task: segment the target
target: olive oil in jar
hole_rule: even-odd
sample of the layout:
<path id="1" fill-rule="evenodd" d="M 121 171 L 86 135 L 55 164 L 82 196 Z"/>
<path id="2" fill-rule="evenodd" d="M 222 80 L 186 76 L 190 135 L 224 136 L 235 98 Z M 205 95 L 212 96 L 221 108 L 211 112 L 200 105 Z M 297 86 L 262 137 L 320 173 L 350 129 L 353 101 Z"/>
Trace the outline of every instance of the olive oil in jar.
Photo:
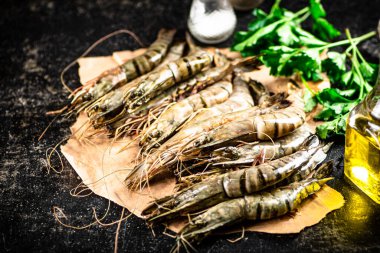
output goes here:
<path id="1" fill-rule="evenodd" d="M 364 135 L 348 124 L 346 132 L 345 166 L 344 171 L 347 178 L 351 181 L 372 199 L 376 202 L 380 204 L 380 148 L 372 137 Z"/>
<path id="2" fill-rule="evenodd" d="M 348 116 L 346 133 L 345 158 L 344 172 L 346 177 L 378 204 L 380 204 L 380 74 L 379 72 L 377 83 L 372 90 L 362 102 L 355 106 Z"/>

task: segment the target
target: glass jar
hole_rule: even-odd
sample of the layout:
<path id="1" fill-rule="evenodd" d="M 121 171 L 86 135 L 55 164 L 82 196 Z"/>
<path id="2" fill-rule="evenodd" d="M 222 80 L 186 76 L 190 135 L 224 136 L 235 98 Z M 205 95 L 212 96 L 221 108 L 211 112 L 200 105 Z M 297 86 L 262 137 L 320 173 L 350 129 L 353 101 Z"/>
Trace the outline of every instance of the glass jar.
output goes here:
<path id="1" fill-rule="evenodd" d="M 348 117 L 347 124 L 345 150 L 345 159 L 344 172 L 346 177 L 377 203 L 380 204 L 380 73 L 379 73 L 376 85 L 366 98 L 351 111 Z"/>
<path id="2" fill-rule="evenodd" d="M 191 33 L 195 38 L 204 43 L 211 44 L 219 43 L 224 41 L 230 37 L 234 31 L 236 24 L 236 17 L 232 7 L 229 0 L 193 0 L 188 21 L 188 26 Z"/>

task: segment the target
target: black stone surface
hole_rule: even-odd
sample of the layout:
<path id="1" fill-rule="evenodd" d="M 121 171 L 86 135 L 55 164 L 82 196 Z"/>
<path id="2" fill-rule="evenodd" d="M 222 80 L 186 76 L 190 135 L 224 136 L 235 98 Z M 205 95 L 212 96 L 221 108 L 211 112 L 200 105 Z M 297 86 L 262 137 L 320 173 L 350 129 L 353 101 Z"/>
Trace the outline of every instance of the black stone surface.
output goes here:
<path id="1" fill-rule="evenodd" d="M 1 0 L 0 5 L 0 145 L 0 252 L 111 252 L 114 248 L 116 226 L 101 227 L 97 225 L 81 230 L 66 228 L 57 223 L 52 214 L 52 207 L 57 206 L 63 209 L 67 217 L 65 222 L 79 226 L 93 222 L 92 208 L 96 209 L 97 214 L 100 218 L 107 209 L 108 201 L 95 195 L 80 199 L 71 197 L 69 191 L 81 181 L 65 160 L 62 174 L 48 173 L 46 167 L 45 152 L 48 147 L 52 147 L 69 135 L 69 127 L 73 120 L 59 119 L 50 129 L 43 140 L 37 143 L 37 138 L 52 119 L 44 116 L 46 111 L 60 108 L 66 100 L 66 94 L 59 81 L 59 74 L 63 67 L 78 56 L 93 42 L 100 37 L 117 29 L 126 28 L 135 32 L 147 45 L 153 41 L 160 27 L 175 27 L 184 30 L 191 1 L 154 1 L 112 0 L 84 1 L 23 1 Z M 318 224 L 294 235 L 273 235 L 258 233 L 246 233 L 242 240 L 234 244 L 227 242 L 225 238 L 234 238 L 238 235 L 221 236 L 208 239 L 199 248 L 200 252 L 358 252 L 366 251 L 380 252 L 380 207 L 359 191 L 343 180 L 342 172 L 343 139 L 338 139 L 328 157 L 341 162 L 334 173 L 337 177 L 330 185 L 342 193 L 347 202 L 344 207 L 330 214 Z M 335 0 L 324 1 L 329 19 L 341 30 L 349 26 L 354 37 L 376 28 L 380 7 L 380 0 L 368 0 L 354 1 Z M 168 252 L 174 244 L 174 239 L 163 235 L 163 227 L 156 228 L 155 238 L 143 221 L 132 216 L 121 226 L 118 246 L 120 252 Z M 126 36 L 113 39 L 95 51 L 92 55 L 106 55 L 115 50 L 139 48 L 137 44 Z M 374 39 L 360 46 L 367 56 L 374 59 L 379 52 Z M 109 213 L 103 222 L 115 221 L 120 216 L 121 208 L 111 203 Z M 249 12 L 238 13 L 238 29 L 243 29 L 251 18 Z M 284 5 L 292 9 L 298 9 L 307 1 L 284 1 Z M 72 86 L 79 85 L 76 81 L 77 76 L 74 69 L 68 76 Z M 265 1 L 263 8 L 268 10 L 274 1 Z M 227 46 L 231 40 L 221 45 Z"/>

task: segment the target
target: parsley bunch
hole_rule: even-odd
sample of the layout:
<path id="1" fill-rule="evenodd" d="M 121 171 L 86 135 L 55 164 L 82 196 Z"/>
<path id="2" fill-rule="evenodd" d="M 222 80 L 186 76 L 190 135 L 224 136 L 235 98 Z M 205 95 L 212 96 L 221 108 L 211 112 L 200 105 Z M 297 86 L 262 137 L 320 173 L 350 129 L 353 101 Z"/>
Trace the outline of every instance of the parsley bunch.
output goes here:
<path id="1" fill-rule="evenodd" d="M 276 76 L 290 76 L 296 74 L 300 76 L 307 88 L 305 96 L 305 111 L 309 112 L 319 103 L 323 105 L 323 109 L 314 119 L 327 121 L 316 129 L 318 134 L 322 139 L 338 134 L 344 134 L 348 112 L 364 98 L 372 88 L 376 81 L 378 65 L 368 63 L 358 50 L 357 44 L 375 35 L 374 31 L 356 38 L 351 38 L 349 31 L 345 31 L 348 39 L 332 43 L 327 41 L 339 36 L 340 32 L 331 25 L 326 19 L 326 14 L 319 0 L 310 0 L 309 6 L 295 13 L 279 7 L 280 1 L 276 1 L 269 14 L 257 9 L 252 14 L 256 17 L 248 26 L 248 31 L 243 31 L 236 34 L 232 50 L 240 51 L 243 56 L 261 54 L 261 60 L 270 70 L 270 74 Z M 322 80 L 321 72 L 327 73 L 332 87 L 316 93 L 309 88 L 305 80 L 317 81 Z M 326 59 L 321 59 L 321 53 L 325 50 L 342 45 L 350 45 L 344 53 L 329 51 Z M 309 17 L 312 17 L 312 30 L 313 34 L 308 32 L 301 27 L 301 23 Z"/>
<path id="2" fill-rule="evenodd" d="M 327 58 L 322 61 L 322 70 L 327 73 L 330 80 L 332 88 L 328 88 L 316 93 L 308 88 L 304 98 L 305 102 L 305 111 L 311 111 L 317 103 L 323 104 L 323 110 L 318 114 L 314 119 L 326 121 L 325 123 L 317 127 L 317 132 L 320 137 L 324 139 L 336 135 L 344 135 L 346 128 L 346 121 L 349 113 L 357 104 L 361 102 L 372 89 L 376 82 L 379 66 L 378 64 L 372 64 L 367 62 L 357 48 L 357 43 L 352 39 L 348 30 L 346 32 L 350 45 L 344 53 L 332 52 L 327 53 Z M 375 35 L 375 33 L 369 33 L 369 35 Z"/>
<path id="3" fill-rule="evenodd" d="M 244 56 L 254 55 L 258 54 L 272 46 L 280 45 L 288 47 L 299 47 L 304 46 L 309 47 L 326 45 L 328 43 L 322 40 L 332 39 L 340 35 L 339 31 L 334 28 L 325 18 L 326 14 L 319 0 L 310 0 L 310 6 L 294 13 L 279 6 L 280 0 L 277 0 L 271 9 L 270 13 L 266 14 L 263 10 L 256 9 L 252 12 L 255 18 L 248 26 L 248 31 L 241 31 L 236 33 L 234 42 L 232 46 L 232 51 L 239 51 Z M 313 30 L 318 37 L 315 36 L 303 29 L 300 24 L 310 16 L 312 17 L 313 25 Z"/>

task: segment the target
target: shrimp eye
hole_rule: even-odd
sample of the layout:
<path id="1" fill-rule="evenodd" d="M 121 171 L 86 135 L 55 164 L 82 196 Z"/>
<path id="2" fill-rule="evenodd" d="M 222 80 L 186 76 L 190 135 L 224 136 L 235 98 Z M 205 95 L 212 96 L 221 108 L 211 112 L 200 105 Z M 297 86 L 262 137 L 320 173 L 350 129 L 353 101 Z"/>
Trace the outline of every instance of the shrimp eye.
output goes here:
<path id="1" fill-rule="evenodd" d="M 195 141 L 193 145 L 196 147 L 198 147 L 202 144 L 201 143 L 198 139 L 197 141 Z"/>
<path id="2" fill-rule="evenodd" d="M 226 147 L 224 151 L 227 153 L 232 153 L 233 151 L 233 147 L 229 147 L 231 146 L 227 147 Z"/>
<path id="3" fill-rule="evenodd" d="M 234 147 L 226 147 L 224 151 L 224 154 L 228 157 L 235 160 L 236 159 L 238 158 L 238 150 Z"/>
<path id="4" fill-rule="evenodd" d="M 203 144 L 210 142 L 213 140 L 211 136 L 206 136 L 204 139 Z"/>
<path id="5" fill-rule="evenodd" d="M 231 154 L 231 158 L 235 160 L 239 158 L 240 156 L 240 155 L 237 149 L 235 148 L 234 148 L 230 151 L 232 151 Z"/>
<path id="6" fill-rule="evenodd" d="M 150 137 L 153 138 L 157 138 L 161 136 L 161 131 L 160 131 L 156 129 L 155 129 L 150 133 Z"/>
<path id="7" fill-rule="evenodd" d="M 130 93 L 129 96 L 132 100 L 134 98 L 137 97 L 137 91 L 134 91 Z"/>
<path id="8" fill-rule="evenodd" d="M 83 99 L 86 100 L 91 100 L 92 96 L 90 93 L 87 93 L 83 95 Z"/>
<path id="9" fill-rule="evenodd" d="M 107 106 L 106 105 L 102 105 L 99 107 L 101 111 L 106 111 L 107 110 Z"/>
<path id="10" fill-rule="evenodd" d="M 143 90 L 139 89 L 137 90 L 133 93 L 137 96 L 141 96 L 143 94 Z"/>

